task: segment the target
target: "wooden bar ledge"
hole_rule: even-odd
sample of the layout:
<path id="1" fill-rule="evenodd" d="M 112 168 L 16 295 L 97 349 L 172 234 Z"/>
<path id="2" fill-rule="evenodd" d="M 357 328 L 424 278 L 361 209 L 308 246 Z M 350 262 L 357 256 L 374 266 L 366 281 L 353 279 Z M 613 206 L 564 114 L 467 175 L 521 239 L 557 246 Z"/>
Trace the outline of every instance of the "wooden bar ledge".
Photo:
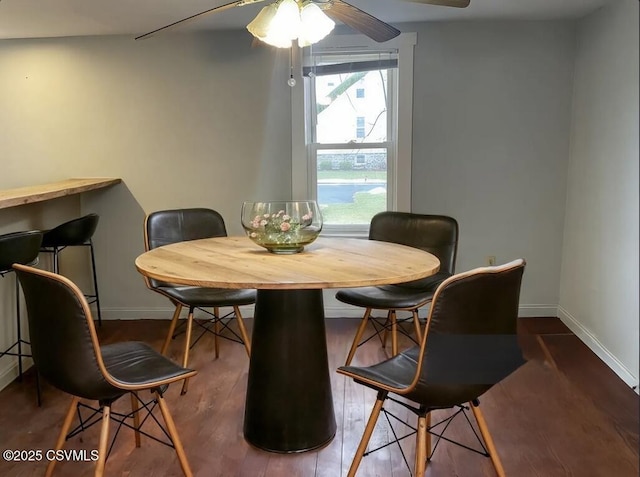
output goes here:
<path id="1" fill-rule="evenodd" d="M 121 178 L 75 178 L 46 184 L 9 189 L 0 191 L 0 209 L 29 204 L 48 200 L 112 186 L 121 182 Z"/>

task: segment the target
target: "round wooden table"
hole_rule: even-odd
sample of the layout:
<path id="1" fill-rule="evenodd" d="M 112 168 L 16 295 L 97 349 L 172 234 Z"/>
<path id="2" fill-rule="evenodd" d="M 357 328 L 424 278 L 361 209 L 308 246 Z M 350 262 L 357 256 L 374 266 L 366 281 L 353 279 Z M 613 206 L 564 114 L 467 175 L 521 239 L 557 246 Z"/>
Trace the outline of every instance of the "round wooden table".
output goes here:
<path id="1" fill-rule="evenodd" d="M 246 441 L 259 448 L 274 452 L 301 452 L 321 448 L 335 436 L 336 427 L 327 356 L 322 289 L 356 287 L 400 283 L 427 277 L 437 272 L 440 264 L 435 256 L 418 249 L 392 243 L 359 239 L 319 238 L 300 253 L 288 255 L 271 254 L 245 237 L 222 237 L 177 243 L 157 248 L 140 255 L 135 262 L 137 270 L 147 277 L 171 283 L 207 287 L 239 289 L 253 288 L 258 290 L 252 335 L 252 346 L 245 409 L 244 432 Z"/>

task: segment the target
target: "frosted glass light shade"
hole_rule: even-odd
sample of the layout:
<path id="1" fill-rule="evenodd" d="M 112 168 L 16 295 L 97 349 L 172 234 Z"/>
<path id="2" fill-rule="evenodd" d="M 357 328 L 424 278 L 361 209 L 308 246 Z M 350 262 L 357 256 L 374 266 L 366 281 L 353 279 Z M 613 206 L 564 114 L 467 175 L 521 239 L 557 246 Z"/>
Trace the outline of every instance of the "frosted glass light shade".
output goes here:
<path id="1" fill-rule="evenodd" d="M 282 28 L 277 28 L 277 25 L 282 23 L 282 16 L 279 7 L 282 4 L 274 3 L 263 8 L 251 23 L 247 24 L 247 29 L 253 36 L 266 43 L 281 48 L 286 48 L 291 46 L 291 38 L 288 38 L 289 34 L 287 31 L 282 31 Z M 281 18 L 277 22 L 273 22 L 280 14 Z M 285 19 L 287 15 L 287 11 L 285 9 Z M 289 0 L 291 1 L 295 4 L 294 0 Z M 276 28 L 273 27 L 275 23 Z"/>
<path id="2" fill-rule="evenodd" d="M 298 42 L 300 47 L 308 46 L 321 40 L 333 30 L 335 24 L 314 2 L 307 2 L 302 6 L 300 11 L 301 23 L 300 34 L 298 38 Z"/>
<path id="3" fill-rule="evenodd" d="M 277 8 L 276 14 L 271 21 L 269 28 L 269 33 L 267 37 L 264 41 L 275 46 L 282 47 L 290 47 L 292 40 L 298 38 L 301 25 L 299 5 L 295 0 L 282 0 Z"/>
<path id="4" fill-rule="evenodd" d="M 255 18 L 247 26 L 248 31 L 261 41 L 280 48 L 287 48 L 291 46 L 291 42 L 297 38 L 300 46 L 308 46 L 324 38 L 334 27 L 334 23 L 313 1 L 307 1 L 303 3 L 299 0 L 280 0 L 263 8 Z"/>
<path id="5" fill-rule="evenodd" d="M 252 35 L 261 40 L 267 36 L 271 22 L 277 11 L 276 4 L 270 4 L 262 9 L 254 19 L 247 25 L 247 29 Z"/>

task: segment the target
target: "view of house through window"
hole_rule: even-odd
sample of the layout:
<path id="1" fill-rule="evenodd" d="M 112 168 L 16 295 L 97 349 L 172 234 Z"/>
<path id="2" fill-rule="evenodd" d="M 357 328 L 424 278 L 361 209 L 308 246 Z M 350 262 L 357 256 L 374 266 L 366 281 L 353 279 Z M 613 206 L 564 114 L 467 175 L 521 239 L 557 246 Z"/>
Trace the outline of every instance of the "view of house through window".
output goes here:
<path id="1" fill-rule="evenodd" d="M 342 53 L 336 54 L 319 54 L 313 57 L 313 66 L 304 69 L 310 78 L 309 107 L 310 164 L 316 188 L 316 197 L 322 212 L 325 224 L 330 227 L 351 226 L 367 226 L 374 214 L 389 209 L 388 199 L 393 182 L 388 180 L 395 153 L 394 92 L 397 61 L 391 53 Z"/>

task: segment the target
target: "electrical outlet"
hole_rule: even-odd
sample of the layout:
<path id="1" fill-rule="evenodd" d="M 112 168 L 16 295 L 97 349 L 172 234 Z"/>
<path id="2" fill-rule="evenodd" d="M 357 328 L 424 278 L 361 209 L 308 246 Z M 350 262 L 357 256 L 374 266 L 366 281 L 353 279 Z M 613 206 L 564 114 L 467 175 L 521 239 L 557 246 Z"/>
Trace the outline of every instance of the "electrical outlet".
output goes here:
<path id="1" fill-rule="evenodd" d="M 486 264 L 489 266 L 495 266 L 496 264 L 496 256 L 487 256 L 486 259 Z"/>

